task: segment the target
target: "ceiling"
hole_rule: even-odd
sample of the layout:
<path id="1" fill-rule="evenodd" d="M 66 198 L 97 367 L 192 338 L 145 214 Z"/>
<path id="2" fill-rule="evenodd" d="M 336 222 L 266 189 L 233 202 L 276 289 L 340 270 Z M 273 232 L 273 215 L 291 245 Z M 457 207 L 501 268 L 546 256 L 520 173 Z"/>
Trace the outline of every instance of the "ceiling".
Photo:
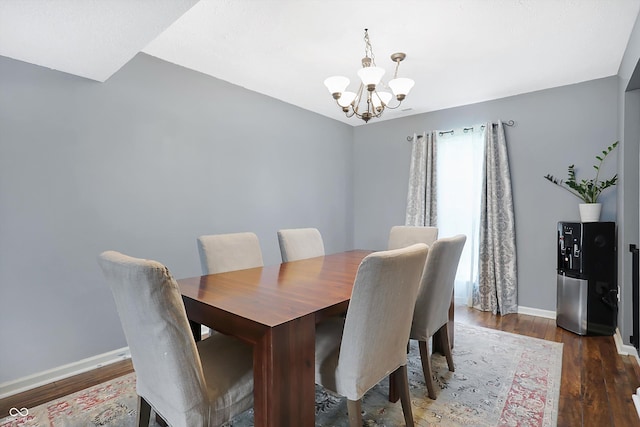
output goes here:
<path id="1" fill-rule="evenodd" d="M 350 90 L 355 91 L 356 73 L 364 53 L 363 28 L 368 28 L 377 64 L 387 70 L 384 81 L 394 72 L 389 55 L 398 51 L 406 52 L 408 58 L 400 65 L 399 76 L 413 78 L 417 84 L 399 109 L 385 111 L 382 120 L 458 106 L 615 75 L 618 69 L 640 7 L 639 0 L 239 0 L 3 0 L 0 4 L 0 55 L 94 80 L 104 82 L 140 52 L 195 70 L 300 107 L 352 125 L 362 125 L 362 120 L 345 118 L 323 85 L 324 78 L 338 74 L 351 78 Z"/>

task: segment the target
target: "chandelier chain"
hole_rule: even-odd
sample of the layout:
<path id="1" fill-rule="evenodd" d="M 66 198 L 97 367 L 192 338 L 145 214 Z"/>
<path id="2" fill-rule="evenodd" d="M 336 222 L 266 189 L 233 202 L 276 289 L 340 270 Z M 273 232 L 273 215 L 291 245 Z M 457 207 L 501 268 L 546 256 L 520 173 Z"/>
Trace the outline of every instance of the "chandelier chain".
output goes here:
<path id="1" fill-rule="evenodd" d="M 376 66 L 375 61 L 375 56 L 373 52 L 372 45 L 371 45 L 368 33 L 368 29 L 365 29 L 364 42 L 365 40 L 365 57 L 369 57 L 371 60 L 371 64 L 372 66 Z"/>

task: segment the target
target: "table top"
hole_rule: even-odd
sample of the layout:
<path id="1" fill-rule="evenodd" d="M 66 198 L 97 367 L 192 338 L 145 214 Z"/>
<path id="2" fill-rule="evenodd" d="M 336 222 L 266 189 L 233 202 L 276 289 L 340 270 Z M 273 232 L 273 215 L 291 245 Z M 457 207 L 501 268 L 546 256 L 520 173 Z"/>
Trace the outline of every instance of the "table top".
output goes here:
<path id="1" fill-rule="evenodd" d="M 309 314 L 315 313 L 350 300 L 353 285 L 361 260 L 372 251 L 355 250 L 325 256 L 256 268 L 182 279 L 177 281 L 183 296 L 266 326 L 273 327 Z"/>

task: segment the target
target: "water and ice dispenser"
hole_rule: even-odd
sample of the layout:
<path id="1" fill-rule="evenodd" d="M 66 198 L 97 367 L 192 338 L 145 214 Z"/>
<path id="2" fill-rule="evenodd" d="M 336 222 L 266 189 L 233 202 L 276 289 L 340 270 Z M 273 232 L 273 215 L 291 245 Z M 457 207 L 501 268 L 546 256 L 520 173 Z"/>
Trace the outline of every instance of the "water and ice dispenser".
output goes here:
<path id="1" fill-rule="evenodd" d="M 615 240 L 615 222 L 590 222 L 586 223 L 558 222 L 557 267 L 557 315 L 556 322 L 558 326 L 581 335 L 614 335 L 617 319 L 616 249 Z"/>

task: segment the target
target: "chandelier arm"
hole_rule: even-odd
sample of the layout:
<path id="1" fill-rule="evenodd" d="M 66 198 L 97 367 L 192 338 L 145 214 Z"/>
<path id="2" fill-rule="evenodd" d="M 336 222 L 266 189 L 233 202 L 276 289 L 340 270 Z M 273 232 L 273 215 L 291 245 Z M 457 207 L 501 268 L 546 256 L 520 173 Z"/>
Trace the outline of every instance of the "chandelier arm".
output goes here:
<path id="1" fill-rule="evenodd" d="M 371 112 L 373 113 L 373 117 L 380 117 L 376 114 L 378 113 L 384 109 L 384 105 L 375 87 L 374 90 L 370 92 L 369 97 L 368 96 L 370 103 L 371 101 L 370 107 L 371 105 Z M 378 107 L 373 103 L 373 99 L 371 98 L 375 95 L 377 98 L 379 102 L 380 100 L 380 106 Z M 378 111 L 378 108 L 380 108 L 380 111 Z"/>
<path id="2" fill-rule="evenodd" d="M 372 108 L 372 113 L 373 111 L 372 117 L 378 118 L 381 117 L 383 112 L 384 112 L 385 108 L 383 105 L 379 111 L 375 108 L 376 107 Z"/>
<path id="3" fill-rule="evenodd" d="M 373 91 L 367 91 L 367 113 L 371 115 L 371 116 L 375 116 L 375 107 L 373 104 L 372 99 L 372 95 Z"/>
<path id="4" fill-rule="evenodd" d="M 398 101 L 398 104 L 394 106 L 391 106 L 387 104 L 385 104 L 385 108 L 394 109 L 396 109 L 402 105 L 402 101 Z"/>
<path id="5" fill-rule="evenodd" d="M 402 101 L 398 100 L 396 99 L 398 98 L 391 98 L 394 99 L 399 103 L 397 105 L 393 106 L 389 104 L 382 102 L 382 98 L 378 95 L 377 88 L 373 90 L 375 94 L 381 102 L 382 108 L 380 112 L 380 116 L 381 115 L 383 110 L 387 108 L 390 109 L 397 109 L 402 103 Z M 380 85 L 384 87 L 382 88 L 388 89 L 385 84 Z"/>
<path id="6" fill-rule="evenodd" d="M 376 87 L 372 93 L 372 97 L 374 93 L 375 95 L 378 99 L 380 103 L 380 106 L 376 108 L 374 104 L 372 110 L 373 112 L 373 117 L 378 118 L 382 116 L 383 111 L 387 108 L 387 104 L 385 103 L 384 102 L 378 93 Z"/>
<path id="7" fill-rule="evenodd" d="M 348 118 L 350 118 L 354 116 L 355 115 L 356 115 L 355 111 L 352 109 L 345 111 L 345 116 Z"/>
<path id="8" fill-rule="evenodd" d="M 355 109 L 351 106 L 352 108 L 346 112 L 345 113 L 346 117 L 349 118 L 353 117 L 354 116 L 358 118 L 362 119 L 362 115 Z"/>
<path id="9" fill-rule="evenodd" d="M 335 98 L 336 105 L 337 105 L 342 109 L 344 108 L 340 105 L 339 100 L 339 98 L 337 98 L 336 100 Z"/>
<path id="10" fill-rule="evenodd" d="M 358 117 L 360 117 L 358 114 L 359 109 L 359 105 L 361 101 L 363 92 L 364 86 L 361 82 L 358 90 L 357 94 L 352 103 L 352 108 Z"/>
<path id="11" fill-rule="evenodd" d="M 349 118 L 353 117 L 355 113 L 355 112 L 352 105 L 350 105 L 346 107 L 341 106 L 338 101 L 338 99 L 335 99 L 336 103 L 345 114 L 346 117 Z"/>
<path id="12" fill-rule="evenodd" d="M 362 99 L 362 95 L 364 90 L 364 85 L 361 83 L 358 90 L 356 98 L 354 100 L 351 105 L 352 109 L 352 113 L 350 117 L 354 116 L 354 115 L 358 118 L 367 121 L 368 119 L 365 120 L 363 115 L 360 111 L 360 104 Z"/>

